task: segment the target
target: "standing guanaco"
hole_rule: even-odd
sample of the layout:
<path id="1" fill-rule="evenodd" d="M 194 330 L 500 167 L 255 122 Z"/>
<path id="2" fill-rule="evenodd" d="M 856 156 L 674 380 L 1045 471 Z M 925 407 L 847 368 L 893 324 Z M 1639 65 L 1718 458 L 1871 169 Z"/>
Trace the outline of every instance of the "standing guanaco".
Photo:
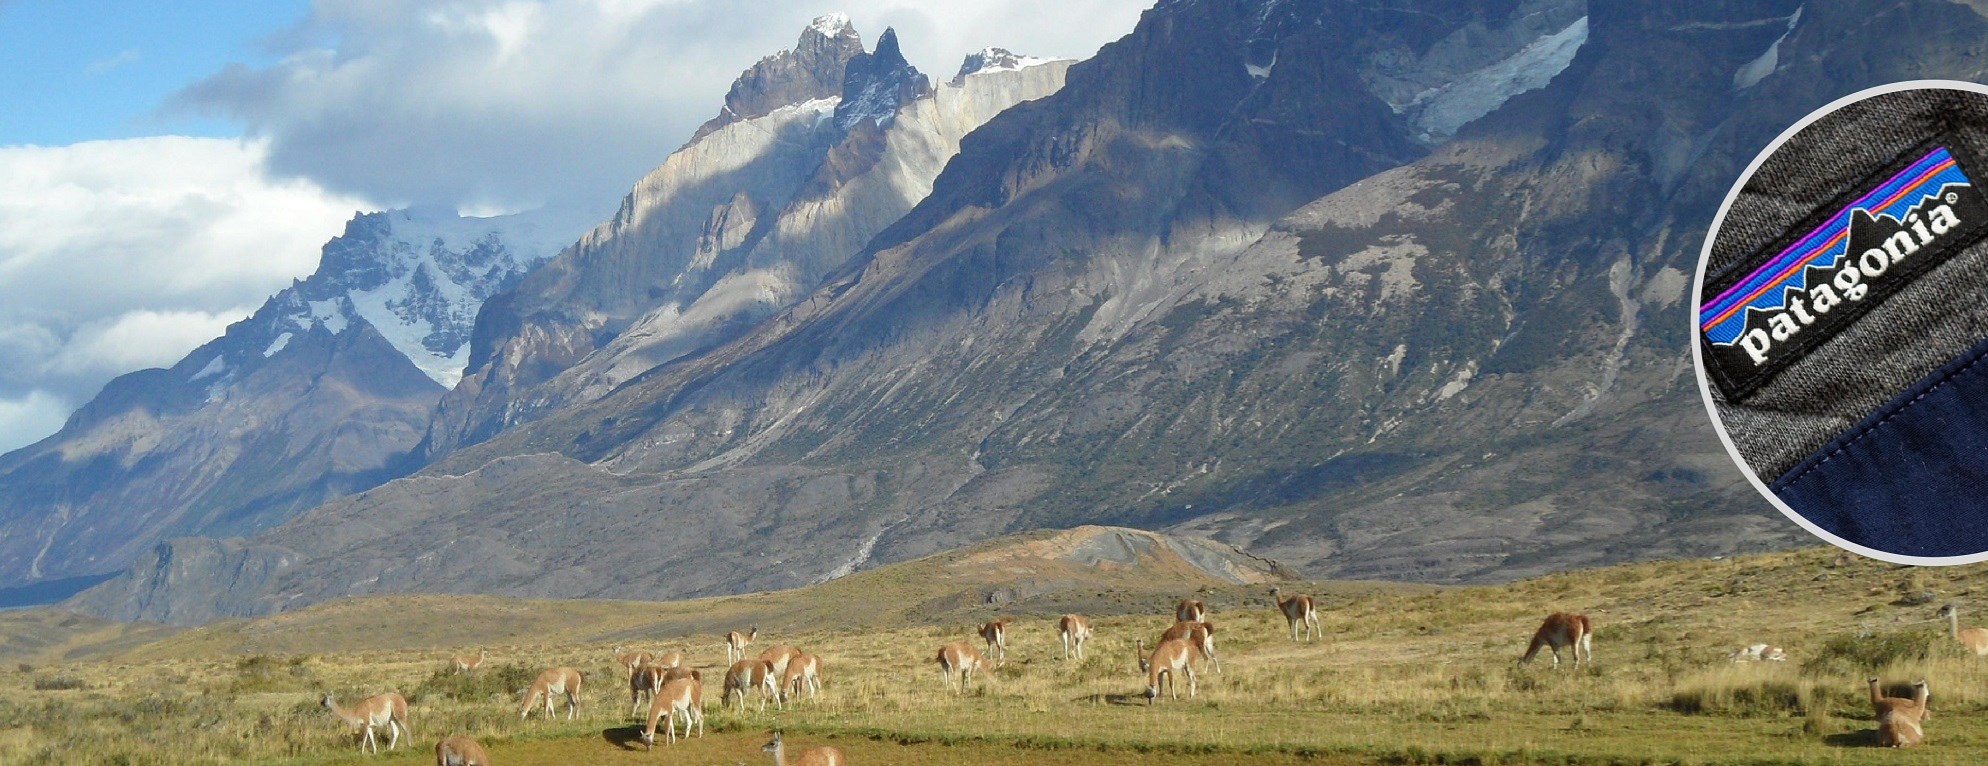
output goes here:
<path id="1" fill-rule="evenodd" d="M 474 739 L 461 735 L 452 735 L 438 742 L 436 748 L 436 766 L 492 766 L 492 762 L 486 751 Z"/>
<path id="2" fill-rule="evenodd" d="M 1202 601 L 1184 598 L 1177 603 L 1175 615 L 1177 622 L 1200 622 L 1205 621 L 1207 612 L 1205 605 Z"/>
<path id="3" fill-rule="evenodd" d="M 1058 631 L 1063 647 L 1063 655 L 1065 659 L 1071 658 L 1074 650 L 1074 657 L 1081 662 L 1084 656 L 1083 645 L 1092 636 L 1092 629 L 1086 618 L 1077 614 L 1064 614 L 1058 622 Z"/>
<path id="4" fill-rule="evenodd" d="M 1520 662 L 1529 663 L 1542 647 L 1550 647 L 1553 654 L 1555 670 L 1560 666 L 1560 650 L 1564 647 L 1572 647 L 1573 666 L 1577 671 L 1583 661 L 1592 662 L 1591 643 L 1593 632 L 1593 621 L 1585 614 L 1556 612 L 1547 617 L 1536 632 Z"/>
<path id="5" fill-rule="evenodd" d="M 822 746 L 805 751 L 792 766 L 846 766 L 846 761 L 841 751 L 831 746 Z M 784 746 L 781 733 L 777 731 L 772 734 L 772 739 L 762 747 L 763 751 L 772 753 L 775 766 L 788 766 L 784 752 Z"/>
<path id="6" fill-rule="evenodd" d="M 486 651 L 480 647 L 478 653 L 473 657 L 465 655 L 452 657 L 452 662 L 457 672 L 468 672 L 476 670 L 486 657 Z"/>
<path id="7" fill-rule="evenodd" d="M 1176 639 L 1159 642 L 1149 656 L 1144 651 L 1143 639 L 1136 639 L 1135 650 L 1140 656 L 1142 669 L 1147 671 L 1150 680 L 1145 694 L 1150 705 L 1155 703 L 1163 680 L 1173 699 L 1178 699 L 1177 676 L 1184 673 L 1188 681 L 1191 699 L 1196 695 L 1195 665 L 1198 658 L 1198 649 L 1186 640 Z"/>
<path id="8" fill-rule="evenodd" d="M 735 690 L 738 695 L 740 713 L 745 714 L 745 699 L 749 690 L 758 689 L 761 695 L 759 710 L 763 712 L 767 696 L 776 696 L 776 690 L 772 687 L 776 683 L 771 664 L 763 659 L 743 660 L 732 663 L 725 676 L 721 696 L 721 707 L 728 706 L 731 695 Z"/>
<path id="9" fill-rule="evenodd" d="M 963 695 L 968 689 L 972 674 L 985 666 L 984 658 L 970 643 L 962 641 L 945 644 L 939 648 L 936 659 L 942 671 L 942 678 L 948 686 Z"/>
<path id="10" fill-rule="evenodd" d="M 757 627 L 753 625 L 747 633 L 741 633 L 737 631 L 731 631 L 726 634 L 727 662 L 734 663 L 745 658 L 744 648 L 757 638 Z"/>
<path id="11" fill-rule="evenodd" d="M 1929 719 L 1929 686 L 1923 678 L 1914 683 L 1914 697 L 1910 699 L 1883 696 L 1879 677 L 1870 677 L 1867 682 L 1882 742 L 1886 747 L 1905 747 L 1919 744 L 1923 739 L 1922 721 Z"/>
<path id="12" fill-rule="evenodd" d="M 408 730 L 406 724 L 407 702 L 401 694 L 388 692 L 364 698 L 349 707 L 338 705 L 332 694 L 326 694 L 320 702 L 323 707 L 350 727 L 362 729 L 363 735 L 360 744 L 361 751 L 379 752 L 374 729 L 386 726 L 390 735 L 389 750 L 395 749 L 400 735 Z"/>
<path id="13" fill-rule="evenodd" d="M 1958 610 L 1956 605 L 1951 603 L 1941 607 L 1938 614 L 1949 622 L 1950 632 L 1953 638 L 1971 652 L 1978 656 L 1988 655 L 1988 630 L 1979 627 L 1961 628 L 1958 622 Z"/>
<path id="14" fill-rule="evenodd" d="M 978 633 L 984 640 L 988 648 L 988 652 L 995 655 L 995 663 L 997 667 L 1005 664 L 1005 638 L 1008 621 L 1002 620 L 995 620 L 983 624 L 978 628 Z"/>
<path id="15" fill-rule="evenodd" d="M 1210 621 L 1200 622 L 1177 622 L 1163 633 L 1160 638 L 1161 642 L 1176 639 L 1185 640 L 1194 645 L 1213 665 L 1216 672 L 1221 673 L 1220 661 L 1216 653 L 1213 638 L 1215 628 Z"/>
<path id="16" fill-rule="evenodd" d="M 525 694 L 519 713 L 521 719 L 526 719 L 539 701 L 543 699 L 544 709 L 548 718 L 556 718 L 554 697 L 563 695 L 566 699 L 569 720 L 576 718 L 580 692 L 584 677 L 580 670 L 569 667 L 554 667 L 543 671 L 537 676 Z"/>
<path id="17" fill-rule="evenodd" d="M 1269 593 L 1287 620 L 1293 641 L 1298 640 L 1299 626 L 1303 624 L 1305 631 L 1305 640 L 1310 641 L 1320 632 L 1314 601 L 1310 595 L 1297 595 L 1288 599 L 1281 597 L 1281 588 L 1273 587 Z"/>
<path id="18" fill-rule="evenodd" d="M 668 669 L 653 664 L 646 663 L 637 667 L 631 676 L 629 683 L 631 698 L 631 716 L 639 715 L 644 698 L 653 700 L 655 694 L 665 684 L 664 675 Z"/>
<path id="19" fill-rule="evenodd" d="M 653 747 L 654 735 L 659 719 L 663 722 L 669 742 L 673 744 L 676 739 L 675 721 L 683 721 L 685 738 L 690 735 L 691 724 L 695 723 L 700 737 L 703 733 L 703 720 L 701 700 L 701 680 L 694 676 L 669 682 L 658 691 L 651 703 L 646 726 L 640 737 L 646 749 Z"/>

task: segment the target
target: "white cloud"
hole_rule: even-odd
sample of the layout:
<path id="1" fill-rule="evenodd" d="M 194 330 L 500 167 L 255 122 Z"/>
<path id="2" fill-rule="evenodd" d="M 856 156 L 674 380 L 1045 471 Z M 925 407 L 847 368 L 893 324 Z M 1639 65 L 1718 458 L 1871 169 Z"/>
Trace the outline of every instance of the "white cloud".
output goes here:
<path id="1" fill-rule="evenodd" d="M 85 401 L 113 376 L 145 367 L 169 365 L 315 266 L 321 247 L 356 210 L 374 208 L 363 200 L 329 193 L 309 181 L 270 179 L 265 142 L 173 137 L 156 137 L 48 147 L 0 146 L 0 398 L 16 414 L 0 419 L 0 445 L 23 445 L 59 425 L 61 419 L 35 415 L 45 407 Z"/>
<path id="2" fill-rule="evenodd" d="M 229 324 L 247 317 L 254 307 L 241 307 L 219 312 L 188 310 L 159 311 L 142 309 L 87 323 L 75 331 L 57 354 L 48 359 L 43 370 L 55 375 L 108 377 L 139 369 L 171 366 L 196 347 L 221 335 Z"/>
<path id="3" fill-rule="evenodd" d="M 408 0 L 320 0 L 307 21 L 287 34 L 282 62 L 262 69 L 233 65 L 178 94 L 176 106 L 234 117 L 271 142 L 273 168 L 391 204 L 422 203 L 501 209 L 570 204 L 604 216 L 625 189 L 715 113 L 733 76 L 762 56 L 791 46 L 813 15 L 846 10 L 868 42 L 895 25 L 907 57 L 938 80 L 949 79 L 965 54 L 993 44 L 1036 55 L 1085 56 L 1131 29 L 1148 0 L 1012 0 L 1000 3 L 907 3 L 900 0 L 858 0 L 841 6 L 785 0 L 756 4 L 749 11 L 720 0 L 465 0 L 440 7 Z"/>
<path id="4" fill-rule="evenodd" d="M 0 398 L 0 454 L 31 443 L 59 429 L 74 406 L 49 392 L 35 390 L 17 398 Z"/>

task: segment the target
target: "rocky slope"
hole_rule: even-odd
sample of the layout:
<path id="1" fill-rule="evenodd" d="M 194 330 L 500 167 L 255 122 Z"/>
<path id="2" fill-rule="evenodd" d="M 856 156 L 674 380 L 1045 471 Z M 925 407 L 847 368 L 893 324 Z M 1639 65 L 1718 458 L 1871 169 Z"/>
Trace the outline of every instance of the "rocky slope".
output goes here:
<path id="1" fill-rule="evenodd" d="M 1983 76 L 1975 50 L 1988 25 L 1970 6 L 1913 1 L 1879 11 L 1848 2 L 1735 7 L 1706 2 L 1412 4 L 1379 9 L 1317 3 L 1173 1 L 1150 10 L 1132 34 L 1071 69 L 1060 92 L 1009 109 L 966 137 L 927 198 L 828 273 L 819 289 L 733 338 L 468 439 L 417 475 L 339 500 L 246 541 L 173 541 L 140 567 L 74 601 L 98 614 L 188 621 L 282 609 L 350 593 L 469 590 L 546 596 L 688 596 L 805 584 L 1014 531 L 1100 521 L 1212 535 L 1315 577 L 1356 575 L 1446 581 L 1498 579 L 1569 566 L 1663 555 L 1707 555 L 1801 539 L 1742 483 L 1710 433 L 1690 375 L 1683 297 L 1704 229 L 1732 177 L 1782 127 L 1842 93 L 1903 78 Z M 496 321 L 477 337 L 551 337 L 546 325 Z M 567 254 L 568 283 L 598 278 Z M 1491 54 L 1462 56 L 1468 39 L 1487 39 Z"/>
<path id="2" fill-rule="evenodd" d="M 423 454 L 432 458 L 573 403 L 591 401 L 658 365 L 730 340 L 798 299 L 924 197 L 965 134 L 1010 106 L 1055 92 L 1070 61 L 1018 58 L 970 60 L 953 82 L 935 87 L 902 57 L 894 32 L 887 29 L 869 53 L 844 16 L 825 16 L 803 31 L 794 49 L 766 58 L 738 77 L 720 114 L 634 188 L 617 214 L 509 292 L 492 299 L 479 322 L 468 377 L 445 399 Z"/>
<path id="3" fill-rule="evenodd" d="M 461 375 L 475 312 L 481 301 L 551 253 L 550 238 L 532 218 L 462 219 L 449 212 L 397 211 L 357 215 L 324 249 L 318 271 L 272 297 L 256 313 L 170 368 L 140 371 L 116 379 L 50 438 L 0 458 L 0 585 L 95 574 L 122 569 L 164 537 L 195 534 L 240 536 L 276 524 L 329 498 L 374 485 L 405 470 L 396 465 L 421 439 L 433 404 Z"/>

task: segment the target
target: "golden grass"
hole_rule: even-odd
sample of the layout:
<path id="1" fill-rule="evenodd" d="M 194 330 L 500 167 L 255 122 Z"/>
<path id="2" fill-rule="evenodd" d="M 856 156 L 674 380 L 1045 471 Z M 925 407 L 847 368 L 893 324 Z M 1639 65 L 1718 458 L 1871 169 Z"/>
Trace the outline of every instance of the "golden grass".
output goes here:
<path id="1" fill-rule="evenodd" d="M 757 748 L 770 728 L 784 728 L 797 744 L 832 740 L 858 763 L 1146 763 L 1157 754 L 1184 763 L 1978 763 L 1988 751 L 1988 659 L 1962 654 L 1932 617 L 1939 603 L 1906 605 L 1900 596 L 1925 589 L 1967 605 L 1988 592 L 1988 568 L 1914 570 L 1812 550 L 1719 561 L 1659 562 L 1566 573 L 1503 585 L 1438 589 L 1314 583 L 1326 638 L 1294 644 L 1262 587 L 1195 586 L 1212 607 L 1224 672 L 1203 669 L 1198 697 L 1146 706 L 1131 649 L 1135 638 L 1150 640 L 1171 620 L 1163 593 L 1116 584 L 1086 591 L 1097 634 L 1083 663 L 1061 660 L 1052 615 L 1076 597 L 1067 592 L 995 607 L 958 597 L 960 585 L 910 567 L 803 591 L 678 603 L 546 602 L 429 596 L 353 599 L 274 618 L 206 628 L 93 660 L 0 674 L 0 763 L 418 762 L 448 732 L 482 738 L 502 764 L 652 762 L 771 763 Z M 632 749 L 628 697 L 607 650 L 613 643 L 685 650 L 707 673 L 710 736 L 657 754 Z M 826 660 L 825 694 L 777 713 L 718 709 L 721 630 L 762 616 L 759 648 L 787 642 L 820 653 Z M 353 736 L 316 706 L 326 689 L 346 696 L 394 689 L 410 695 L 418 756 L 358 757 Z M 1874 671 L 1893 683 L 1930 678 L 1935 714 L 1924 747 L 1900 752 L 1873 748 L 1863 678 Z M 939 643 L 971 637 L 971 623 L 997 613 L 1014 615 L 1008 663 L 967 696 L 947 694 L 931 657 Z M 1596 663 L 1577 672 L 1513 662 L 1540 618 L 1552 610 L 1585 610 L 1597 620 Z M 579 722 L 518 721 L 512 685 L 553 663 L 588 671 L 587 703 Z M 1782 644 L 1791 656 L 1787 663 L 1732 664 L 1725 653 L 1753 640 Z M 447 655 L 479 646 L 491 651 L 485 669 L 465 679 L 442 671 Z M 83 679 L 85 689 L 36 691 L 34 680 L 58 675 Z M 920 625 L 912 603 L 948 603 Z M 363 649 L 371 636 L 387 636 L 391 648 Z"/>

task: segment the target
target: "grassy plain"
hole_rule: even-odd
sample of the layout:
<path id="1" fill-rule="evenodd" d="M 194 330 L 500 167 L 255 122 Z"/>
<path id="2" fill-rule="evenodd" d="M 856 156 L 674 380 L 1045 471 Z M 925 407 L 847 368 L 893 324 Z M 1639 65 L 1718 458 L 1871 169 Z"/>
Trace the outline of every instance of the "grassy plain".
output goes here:
<path id="1" fill-rule="evenodd" d="M 1495 586 L 1440 588 L 1347 583 L 1284 585 L 1319 596 L 1325 639 L 1293 644 L 1263 585 L 1235 586 L 1132 566 L 1099 568 L 1095 585 L 1022 588 L 1018 599 L 977 598 L 1016 578 L 1015 561 L 972 569 L 970 557 L 914 561 L 804 590 L 673 603 L 523 600 L 429 596 L 353 598 L 263 620 L 230 622 L 98 652 L 72 646 L 67 660 L 0 669 L 0 763 L 422 763 L 440 735 L 463 731 L 484 740 L 500 763 L 771 763 L 758 747 L 772 728 L 786 729 L 793 746 L 834 743 L 859 764 L 1167 763 L 1606 764 L 1976 764 L 1988 759 L 1988 659 L 1962 653 L 1933 612 L 1948 600 L 1988 624 L 1988 568 L 1905 569 L 1817 549 L 1713 561 L 1659 562 L 1577 571 Z M 615 644 L 685 649 L 711 680 L 708 737 L 644 753 L 634 741 L 626 691 L 607 651 Z M 753 623 L 763 628 L 757 647 L 793 643 L 826 658 L 828 686 L 821 698 L 766 712 L 718 709 L 719 632 Z M 1223 672 L 1204 667 L 1197 697 L 1146 706 L 1131 647 L 1165 628 L 1170 597 L 1194 592 L 1212 605 Z M 415 747 L 388 758 L 357 755 L 353 736 L 317 706 L 322 692 L 351 696 L 392 689 L 411 697 Z M 1924 747 L 1900 751 L 1877 748 L 1862 679 L 1873 671 L 1894 682 L 1930 678 L 1935 712 Z M 969 637 L 973 622 L 998 614 L 1016 617 L 1008 664 L 964 697 L 945 692 L 931 655 L 941 642 Z M 1513 662 L 1542 615 L 1551 610 L 1585 610 L 1597 620 L 1596 663 L 1579 671 Z M 515 692 L 538 667 L 575 664 L 591 679 L 578 722 L 519 721 Z M 1082 663 L 1060 658 L 1053 616 L 1073 606 L 1094 615 L 1098 634 Z M 1725 658 L 1734 647 L 1757 640 L 1787 647 L 1789 662 L 1736 664 Z M 487 667 L 464 677 L 443 669 L 447 654 L 488 647 Z"/>

